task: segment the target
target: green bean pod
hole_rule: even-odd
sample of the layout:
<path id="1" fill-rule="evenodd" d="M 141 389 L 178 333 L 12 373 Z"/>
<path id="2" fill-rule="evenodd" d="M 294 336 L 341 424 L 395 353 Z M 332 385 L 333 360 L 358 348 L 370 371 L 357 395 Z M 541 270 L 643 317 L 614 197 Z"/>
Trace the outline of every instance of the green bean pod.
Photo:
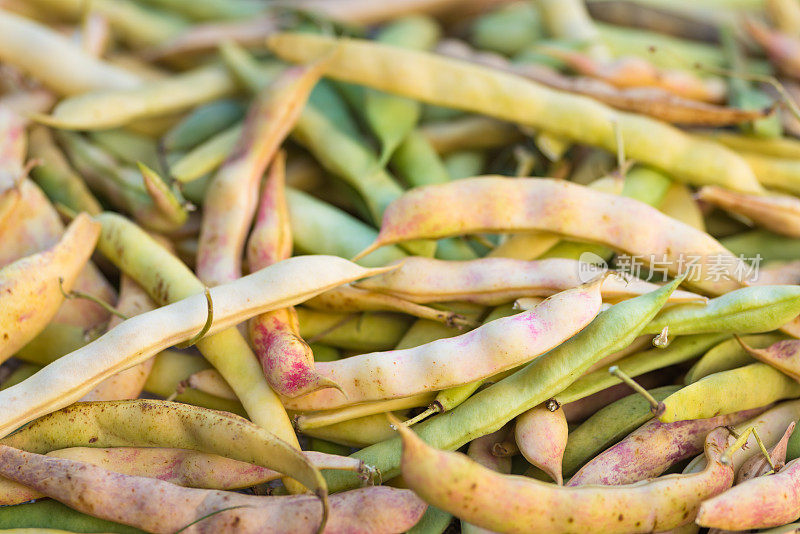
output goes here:
<path id="1" fill-rule="evenodd" d="M 585 463 L 599 453 L 617 442 L 652 418 L 653 414 L 649 402 L 637 392 L 614 402 L 598 411 L 574 430 L 570 431 L 563 459 L 563 475 L 570 478 Z M 670 395 L 680 389 L 680 386 L 665 386 L 648 391 L 658 401 L 662 401 Z"/>
<path id="2" fill-rule="evenodd" d="M 510 376 L 474 395 L 453 410 L 439 415 L 416 426 L 415 430 L 429 444 L 437 448 L 453 450 L 474 438 L 493 432 L 521 413 L 547 400 L 564 389 L 600 359 L 629 345 L 661 307 L 680 282 L 680 278 L 655 291 L 623 302 L 602 313 L 578 334 Z M 401 446 L 399 437 L 363 449 L 353 455 L 378 468 L 386 479 L 399 473 Z M 356 479 L 334 475 L 327 479 L 332 492 L 358 484 Z"/>
<path id="3" fill-rule="evenodd" d="M 707 351 L 687 372 L 683 382 L 688 385 L 714 373 L 729 370 L 749 364 L 755 361 L 741 346 L 735 339 L 729 339 L 724 341 Z M 749 345 L 755 348 L 764 348 L 780 340 L 789 339 L 788 335 L 776 333 L 769 333 L 757 335 L 743 336 L 742 339 Z"/>
<path id="4" fill-rule="evenodd" d="M 768 405 L 775 401 L 800 397 L 800 385 L 796 381 L 764 363 L 754 363 L 746 366 L 713 374 L 683 388 L 663 401 L 664 413 L 657 418 L 664 423 L 690 419 L 702 419 Z"/>
<path id="5" fill-rule="evenodd" d="M 645 328 L 644 333 L 658 334 L 667 326 L 670 334 L 678 335 L 712 333 L 759 333 L 774 330 L 788 323 L 800 313 L 800 286 L 752 286 L 729 292 L 722 296 L 712 299 L 705 305 L 684 304 L 673 307 L 661 313 Z"/>
<path id="6" fill-rule="evenodd" d="M 725 334 L 702 334 L 698 335 L 681 337 L 676 339 L 666 348 L 656 348 L 630 355 L 616 362 L 619 369 L 631 377 L 635 377 L 651 371 L 687 361 L 706 351 L 727 337 Z M 617 384 L 622 383 L 620 379 L 608 373 L 606 369 L 599 369 L 584 376 L 553 397 L 560 405 L 573 402 Z"/>

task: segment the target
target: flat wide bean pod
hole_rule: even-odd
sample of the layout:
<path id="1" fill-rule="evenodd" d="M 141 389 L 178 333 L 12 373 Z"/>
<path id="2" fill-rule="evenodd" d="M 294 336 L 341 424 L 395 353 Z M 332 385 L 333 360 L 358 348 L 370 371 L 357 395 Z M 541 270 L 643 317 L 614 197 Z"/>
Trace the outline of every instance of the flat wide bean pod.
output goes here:
<path id="1" fill-rule="evenodd" d="M 28 19 L 4 10 L 0 14 L 0 59 L 5 63 L 16 66 L 58 93 L 65 95 L 79 94 L 89 91 L 103 89 L 128 89 L 140 85 L 141 81 L 135 74 L 114 66 L 92 56 L 60 34 Z"/>
<path id="2" fill-rule="evenodd" d="M 757 408 L 722 416 L 669 423 L 663 423 L 657 420 L 650 421 L 584 465 L 568 482 L 566 486 L 607 485 L 621 485 L 634 483 L 659 476 L 672 465 L 701 452 L 706 436 L 717 427 L 733 425 L 754 417 L 762 410 Z"/>
<path id="3" fill-rule="evenodd" d="M 800 384 L 777 370 L 763 363 L 756 363 L 746 366 L 713 374 L 685 387 L 662 401 L 666 410 L 657 418 L 664 423 L 693 419 L 701 419 L 767 405 L 778 400 L 800 397 Z"/>
<path id="4" fill-rule="evenodd" d="M 391 204 L 385 211 L 378 240 L 358 255 L 362 256 L 382 246 L 412 239 L 437 238 L 485 232 L 522 232 L 547 231 L 612 247 L 646 263 L 658 262 L 659 268 L 675 273 L 686 271 L 692 258 L 693 264 L 686 282 L 708 293 L 719 294 L 739 288 L 746 269 L 741 261 L 709 235 L 665 215 L 653 207 L 633 199 L 605 193 L 569 182 L 550 179 L 521 178 L 513 179 L 495 177 L 480 177 L 418 188 L 406 193 Z M 445 212 L 436 208 L 445 205 L 449 207 Z"/>
<path id="5" fill-rule="evenodd" d="M 566 476 L 572 476 L 581 465 L 643 424 L 653 417 L 648 401 L 638 393 L 634 393 L 605 406 L 569 433 L 563 456 L 563 471 Z M 659 402 L 679 389 L 679 386 L 666 386 L 648 391 Z"/>
<path id="6" fill-rule="evenodd" d="M 400 267 L 390 272 L 361 280 L 353 285 L 365 289 L 395 295 L 409 301 L 420 303 L 465 301 L 488 305 L 497 305 L 523 297 L 546 296 L 575 287 L 587 280 L 606 271 L 593 265 L 575 260 L 556 258 L 534 261 L 526 261 L 507 258 L 486 258 L 464 261 L 449 261 L 419 257 L 410 257 L 396 262 Z M 658 287 L 622 272 L 604 279 L 601 291 L 604 301 L 614 302 L 652 291 Z M 670 297 L 669 302 L 705 302 L 705 297 L 693 293 L 677 290 Z"/>
<path id="7" fill-rule="evenodd" d="M 92 254 L 101 228 L 86 214 L 80 214 L 68 227 L 58 244 L 48 250 L 23 258 L 0 269 L 0 338 L 0 362 L 6 360 L 43 330 L 56 314 L 64 299 L 63 291 L 70 290 Z"/>
<path id="8" fill-rule="evenodd" d="M 13 434 L 2 439 L 3 445 L 41 454 L 60 449 L 76 446 L 107 447 L 126 446 L 153 446 L 196 450 L 214 454 L 280 471 L 293 477 L 318 495 L 324 502 L 327 495 L 325 483 L 319 472 L 303 454 L 269 432 L 238 416 L 179 403 L 154 400 L 119 401 L 79 403 L 43 417 Z"/>
<path id="9" fill-rule="evenodd" d="M 791 321 L 800 314 L 800 286 L 780 285 L 747 287 L 730 292 L 711 300 L 705 305 L 685 304 L 668 309 L 659 314 L 644 331 L 650 334 L 658 334 L 667 326 L 670 334 L 678 335 L 723 332 L 755 333 L 766 332 L 777 329 Z"/>
<path id="10" fill-rule="evenodd" d="M 207 320 L 207 304 L 205 296 L 198 294 L 129 319 L 91 343 L 50 364 L 28 380 L 0 393 L 3 412 L 0 416 L 0 435 L 5 435 L 24 423 L 68 405 L 77 400 L 103 380 L 122 370 L 142 362 L 165 348 L 193 337 L 202 329 Z M 228 284 L 210 289 L 214 310 L 214 320 L 207 337 L 200 341 L 209 344 L 213 333 L 220 332 L 257 314 L 295 304 L 332 287 L 375 272 L 361 268 L 340 258 L 321 256 L 309 256 L 289 259 Z M 163 295 L 165 301 L 175 300 Z M 142 336 L 141 332 L 149 332 L 149 336 Z M 303 273 L 312 278 L 310 282 Z M 259 374 L 257 362 L 253 361 Z"/>
<path id="11" fill-rule="evenodd" d="M 800 458 L 789 463 L 779 472 L 773 475 L 758 477 L 741 483 L 719 495 L 703 502 L 700 507 L 696 521 L 701 526 L 732 530 L 743 530 L 773 527 L 788 523 L 800 517 Z"/>
<path id="12" fill-rule="evenodd" d="M 599 312 L 601 304 L 600 287 L 602 280 L 597 280 L 586 285 L 554 295 L 533 310 L 491 322 L 468 333 L 452 338 L 439 340 L 414 348 L 355 356 L 334 362 L 322 362 L 317 365 L 318 372 L 341 386 L 342 391 L 329 390 L 318 391 L 302 397 L 285 401 L 286 408 L 302 410 L 330 409 L 350 403 L 403 397 L 426 391 L 440 390 L 484 378 L 526 362 L 558 345 L 584 328 Z"/>
<path id="13" fill-rule="evenodd" d="M 438 105 L 471 111 L 540 128 L 574 141 L 616 151 L 618 130 L 629 157 L 660 169 L 679 179 L 698 185 L 721 185 L 735 190 L 758 193 L 762 190 L 749 166 L 733 152 L 713 142 L 701 142 L 671 126 L 643 116 L 616 111 L 592 99 L 557 91 L 514 75 L 422 52 L 401 49 L 371 42 L 352 39 L 338 39 L 308 34 L 282 34 L 269 37 L 268 45 L 280 58 L 296 62 L 309 62 L 336 48 L 338 53 L 326 69 L 326 76 L 369 86 Z"/>
<path id="14" fill-rule="evenodd" d="M 320 514 L 315 497 L 307 495 L 280 497 L 263 497 L 213 490 L 185 488 L 161 480 L 114 473 L 83 462 L 40 455 L 0 445 L 0 472 L 80 511 L 102 518 L 139 527 L 154 533 L 172 534 L 177 531 L 196 533 L 233 531 L 247 533 L 264 532 L 265 526 L 275 532 L 322 532 L 326 525 L 327 513 Z M 353 522 L 367 522 L 370 532 L 396 532 L 412 526 L 424 512 L 426 505 L 410 491 L 377 486 L 344 493 L 331 499 L 331 520 L 330 531 L 335 532 Z M 119 506 L 121 501 L 128 505 Z"/>
<path id="15" fill-rule="evenodd" d="M 453 450 L 475 438 L 497 430 L 518 415 L 552 397 L 572 383 L 594 364 L 605 356 L 630 345 L 642 329 L 663 305 L 681 280 L 676 280 L 651 293 L 624 301 L 603 312 L 581 332 L 513 374 L 477 393 L 452 410 L 441 414 L 417 425 L 415 429 L 426 442 L 437 448 Z M 354 455 L 379 469 L 385 479 L 399 474 L 401 448 L 400 439 L 392 439 L 361 450 Z M 331 488 L 342 489 L 357 484 L 357 480 L 350 477 L 333 476 L 327 479 Z"/>
<path id="16" fill-rule="evenodd" d="M 405 483 L 429 503 L 476 525 L 495 531 L 511 533 L 548 533 L 552 532 L 573 533 L 595 532 L 614 533 L 643 533 L 666 530 L 691 522 L 702 500 L 721 493 L 732 485 L 734 475 L 731 467 L 720 462 L 720 457 L 728 445 L 729 435 L 727 429 L 716 429 L 706 438 L 705 453 L 710 465 L 701 473 L 688 475 L 672 475 L 652 481 L 613 487 L 561 487 L 524 477 L 499 475 L 457 453 L 439 451 L 427 445 L 410 430 L 399 427 L 403 441 L 402 472 Z"/>

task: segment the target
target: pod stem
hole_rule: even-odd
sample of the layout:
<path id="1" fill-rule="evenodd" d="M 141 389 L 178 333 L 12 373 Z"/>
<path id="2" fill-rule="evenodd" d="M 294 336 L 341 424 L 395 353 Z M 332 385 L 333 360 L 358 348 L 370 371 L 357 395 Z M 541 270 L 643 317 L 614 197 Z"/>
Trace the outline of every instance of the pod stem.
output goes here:
<path id="1" fill-rule="evenodd" d="M 443 406 L 437 401 L 432 402 L 427 409 L 416 416 L 400 424 L 409 427 L 431 416 L 444 411 Z"/>
<path id="2" fill-rule="evenodd" d="M 751 426 L 739 436 L 733 429 L 729 428 L 727 429 L 733 436 L 737 438 L 735 442 L 724 451 L 720 458 L 720 462 L 725 465 L 730 465 L 732 454 L 740 448 L 744 447 L 751 434 L 752 434 L 756 441 L 762 454 L 765 457 L 773 472 L 775 471 L 775 465 L 757 431 L 756 430 L 755 426 Z"/>
<path id="3" fill-rule="evenodd" d="M 64 281 L 64 277 L 59 277 L 58 280 L 60 290 L 65 299 L 83 299 L 88 300 L 100 306 L 108 312 L 124 320 L 130 319 L 128 318 L 130 317 L 117 310 L 110 304 L 99 298 L 84 292 L 73 290 L 66 292 L 63 287 Z"/>
<path id="4" fill-rule="evenodd" d="M 656 400 L 648 391 L 620 369 L 617 365 L 609 367 L 608 372 L 618 378 L 647 400 L 650 404 L 652 413 L 657 417 L 664 413 L 665 407 L 663 403 Z"/>

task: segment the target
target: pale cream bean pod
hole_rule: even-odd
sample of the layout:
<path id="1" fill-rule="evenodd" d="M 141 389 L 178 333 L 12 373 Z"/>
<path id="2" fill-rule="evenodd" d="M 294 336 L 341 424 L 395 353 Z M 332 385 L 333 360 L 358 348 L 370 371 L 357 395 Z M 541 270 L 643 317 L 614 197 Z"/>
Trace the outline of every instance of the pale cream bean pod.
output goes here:
<path id="1" fill-rule="evenodd" d="M 118 372 L 148 359 L 165 348 L 192 338 L 203 328 L 207 320 L 207 304 L 205 295 L 195 295 L 129 319 L 91 343 L 55 361 L 27 380 L 0 393 L 0 405 L 4 406 L 0 419 L 0 435 L 6 435 L 23 424 L 78 400 L 99 383 Z M 364 269 L 343 259 L 329 256 L 303 256 L 289 259 L 228 284 L 210 289 L 211 299 L 214 304 L 214 320 L 206 339 L 255 315 L 295 304 L 330 288 L 379 271 Z"/>
<path id="2" fill-rule="evenodd" d="M 423 303 L 465 301 L 488 305 L 497 305 L 525 297 L 546 296 L 571 288 L 607 271 L 592 264 L 570 259 L 557 258 L 529 261 L 498 257 L 461 261 L 450 261 L 420 257 L 411 257 L 393 262 L 400 266 L 391 272 L 357 281 L 354 286 L 376 292 L 390 294 L 412 302 Z M 601 290 L 604 301 L 617 301 L 650 292 L 656 289 L 656 285 L 623 273 L 605 277 Z M 706 297 L 685 291 L 677 290 L 670 297 L 669 302 L 706 302 Z"/>
<path id="3" fill-rule="evenodd" d="M 491 530 L 512 533 L 569 533 L 602 532 L 609 534 L 643 533 L 670 529 L 691 522 L 701 501 L 728 489 L 733 481 L 733 470 L 720 462 L 720 457 L 729 444 L 729 432 L 725 429 L 717 429 L 709 434 L 704 447 L 710 465 L 701 473 L 686 475 L 671 475 L 654 480 L 622 486 L 567 488 L 523 477 L 499 475 L 457 453 L 439 451 L 427 445 L 410 430 L 402 426 L 398 429 L 403 439 L 402 470 L 405 483 L 430 504 L 447 511 L 471 523 Z"/>
<path id="4" fill-rule="evenodd" d="M 542 404 L 518 416 L 516 420 L 515 433 L 515 441 L 522 455 L 533 465 L 541 469 L 546 473 L 559 485 L 563 485 L 562 462 L 568 436 L 568 427 L 564 410 L 560 407 L 552 411 Z"/>
<path id="5" fill-rule="evenodd" d="M 747 270 L 742 261 L 708 234 L 667 216 L 651 206 L 633 199 L 605 193 L 570 182 L 537 178 L 505 178 L 497 176 L 486 176 L 417 188 L 402 195 L 385 210 L 378 239 L 358 255 L 360 257 L 384 245 L 415 239 L 448 237 L 467 234 L 546 231 L 608 246 L 636 258 L 641 258 L 643 263 L 658 262 L 658 267 L 674 274 L 686 270 L 690 259 L 692 263 L 692 277 L 686 281 L 704 292 L 717 295 L 741 287 L 743 275 Z M 439 206 L 448 206 L 448 210 L 440 210 Z"/>
<path id="6" fill-rule="evenodd" d="M 526 362 L 558 345 L 585 327 L 599 312 L 601 305 L 600 287 L 602 280 L 598 279 L 591 283 L 554 295 L 532 310 L 490 322 L 470 332 L 456 337 L 438 340 L 413 348 L 364 354 L 332 362 L 319 362 L 316 367 L 320 374 L 339 384 L 343 391 L 323 390 L 301 397 L 284 401 L 287 408 L 298 410 L 328 409 L 359 402 L 403 397 L 423 392 L 440 390 L 488 377 Z"/>

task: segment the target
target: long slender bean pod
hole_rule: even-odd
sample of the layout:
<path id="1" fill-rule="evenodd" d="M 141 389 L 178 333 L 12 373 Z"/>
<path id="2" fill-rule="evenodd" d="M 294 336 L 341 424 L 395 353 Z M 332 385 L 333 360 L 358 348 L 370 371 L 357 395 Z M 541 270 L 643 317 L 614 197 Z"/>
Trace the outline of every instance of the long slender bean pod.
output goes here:
<path id="1" fill-rule="evenodd" d="M 659 314 L 645 330 L 646 333 L 658 334 L 668 325 L 670 333 L 675 335 L 723 332 L 759 333 L 777 329 L 793 320 L 800 312 L 800 286 L 756 286 L 739 289 L 713 299 L 705 305 L 696 305 L 692 304 L 676 306 Z"/>
<path id="2" fill-rule="evenodd" d="M 718 429 L 708 434 L 705 450 L 709 465 L 701 474 L 674 475 L 643 483 L 612 487 L 565 488 L 524 477 L 498 475 L 459 454 L 435 450 L 408 429 L 400 427 L 403 443 L 402 473 L 406 483 L 431 504 L 451 512 L 469 522 L 494 531 L 511 532 L 554 532 L 575 533 L 599 530 L 610 533 L 652 532 L 670 529 L 691 521 L 702 500 L 720 493 L 732 486 L 734 474 L 731 467 L 719 460 L 729 441 L 727 429 Z M 502 498 L 508 495 L 515 495 L 514 499 Z"/>
<path id="3" fill-rule="evenodd" d="M 778 341 L 771 345 L 765 348 L 753 348 L 743 339 L 737 336 L 737 340 L 748 355 L 777 369 L 796 380 L 800 380 L 800 340 L 786 340 Z"/>
<path id="4" fill-rule="evenodd" d="M 657 420 L 650 421 L 626 437 L 585 464 L 569 481 L 567 486 L 604 485 L 620 485 L 629 484 L 657 477 L 674 464 L 701 452 L 707 434 L 718 427 L 733 425 L 747 420 L 759 414 L 763 409 L 756 408 L 732 414 L 704 419 L 663 423 Z"/>
<path id="5" fill-rule="evenodd" d="M 178 302 L 132 318 L 93 342 L 49 365 L 30 379 L 1 393 L 4 412 L 0 421 L 0 434 L 6 434 L 18 426 L 79 399 L 101 381 L 122 370 L 137 364 L 173 344 L 188 340 L 201 330 L 207 319 L 205 296 L 195 294 L 203 288 L 184 266 L 183 282 L 166 284 L 163 277 L 166 271 L 152 272 L 148 267 L 155 257 L 162 268 L 177 261 L 143 232 L 134 229 L 139 238 L 135 242 L 149 251 L 146 260 L 141 251 L 130 248 L 113 252 L 121 234 L 132 231 L 129 226 L 106 224 L 111 215 L 103 215 L 104 225 L 101 250 L 112 255 L 125 267 L 126 273 L 145 287 L 158 302 Z M 259 313 L 293 304 L 341 282 L 370 273 L 341 259 L 317 256 L 288 260 L 227 285 L 210 290 L 214 306 L 214 322 L 207 337 L 198 342 L 201 349 L 234 388 L 256 421 L 292 442 L 294 437 L 288 418 L 274 395 L 263 380 L 258 364 L 238 331 L 225 329 Z M 139 257 L 143 268 L 162 282 L 151 285 L 130 257 Z M 305 264 L 310 268 L 316 283 L 306 284 L 297 267 Z M 322 278 L 312 263 L 328 271 Z M 139 334 L 143 331 L 152 332 L 146 340 Z M 243 303 L 240 295 L 248 295 L 248 300 Z M 212 336 L 219 331 L 223 336 Z M 283 419 L 286 430 L 281 429 Z"/>
<path id="6" fill-rule="evenodd" d="M 583 282 L 606 271 L 592 265 L 574 260 L 556 258 L 536 261 L 526 261 L 507 258 L 485 258 L 467 261 L 448 261 L 429 258 L 413 257 L 397 261 L 399 267 L 392 272 L 358 281 L 354 286 L 377 292 L 390 294 L 417 303 L 465 301 L 488 305 L 497 305 L 523 297 L 547 296 L 579 285 Z M 601 291 L 604 301 L 616 301 L 653 291 L 657 286 L 620 272 L 604 279 Z M 677 290 L 670 297 L 670 302 L 705 302 L 704 297 L 689 292 Z"/>
<path id="7" fill-rule="evenodd" d="M 453 450 L 477 437 L 497 430 L 518 415 L 552 397 L 572 383 L 596 362 L 609 354 L 626 347 L 638 336 L 639 332 L 663 305 L 680 281 L 675 281 L 651 293 L 622 302 L 602 313 L 586 328 L 542 357 L 535 360 L 510 376 L 477 393 L 451 411 L 440 414 L 414 427 L 422 438 L 433 447 Z M 400 458 L 400 439 L 393 439 L 361 450 L 354 456 L 379 469 L 385 478 L 399 474 Z M 332 492 L 356 484 L 354 478 L 332 476 L 327 478 Z"/>
<path id="8" fill-rule="evenodd" d="M 588 325 L 600 310 L 601 301 L 599 288 L 603 280 L 597 280 L 591 283 L 553 296 L 531 311 L 491 322 L 470 332 L 457 337 L 435 341 L 415 348 L 355 356 L 335 362 L 317 364 L 317 371 L 342 386 L 342 391 L 320 391 L 303 397 L 284 401 L 287 408 L 304 410 L 327 409 L 357 402 L 395 398 L 447 388 L 490 376 L 528 361 L 558 345 Z"/>
<path id="9" fill-rule="evenodd" d="M 615 111 L 591 99 L 556 91 L 515 76 L 421 52 L 398 49 L 370 42 L 348 39 L 339 40 L 307 34 L 278 34 L 271 37 L 268 44 L 272 51 L 284 59 L 297 62 L 315 59 L 336 47 L 341 51 L 326 69 L 326 75 L 392 92 L 434 104 L 476 112 L 541 128 L 575 141 L 605 148 L 614 152 L 617 146 L 615 128 L 619 129 L 629 157 L 660 169 L 679 179 L 698 185 L 723 185 L 735 190 L 758 193 L 761 189 L 748 165 L 734 153 L 714 143 L 701 143 L 666 124 L 638 115 Z"/>
<path id="10" fill-rule="evenodd" d="M 422 187 L 406 193 L 386 210 L 377 241 L 359 255 L 370 252 L 383 245 L 397 243 L 408 239 L 435 238 L 483 232 L 521 232 L 546 231 L 606 245 L 641 259 L 645 263 L 656 262 L 671 273 L 691 271 L 687 282 L 707 292 L 718 294 L 739 288 L 744 274 L 742 262 L 710 236 L 663 214 L 649 205 L 632 199 L 604 193 L 580 185 L 549 179 L 509 179 L 498 177 L 479 177 L 445 184 Z M 439 215 L 434 208 L 443 204 L 450 207 L 446 214 Z"/>
<path id="11" fill-rule="evenodd" d="M 113 473 L 100 467 L 72 460 L 39 455 L 0 445 L 3 473 L 83 512 L 103 518 L 140 527 L 155 533 L 172 533 L 179 529 L 188 532 L 217 532 L 234 529 L 240 532 L 262 532 L 266 524 L 277 532 L 322 532 L 326 525 L 327 509 L 320 515 L 315 497 L 304 495 L 285 497 L 261 497 L 223 491 L 185 488 L 155 479 Z M 382 487 L 371 487 L 331 497 L 331 531 L 355 521 L 366 521 L 373 532 L 390 532 L 395 525 L 413 524 L 424 513 L 425 505 L 411 491 Z M 115 504 L 123 497 L 131 506 L 120 507 Z"/>
<path id="12" fill-rule="evenodd" d="M 157 81 L 151 81 L 134 88 L 99 91 L 95 91 L 71 97 L 60 102 L 49 117 L 41 117 L 41 121 L 56 128 L 78 130 L 100 130 L 125 125 L 137 119 L 163 115 L 189 108 L 227 95 L 235 91 L 235 84 L 230 75 L 223 66 L 213 65 Z"/>
<path id="13" fill-rule="evenodd" d="M 235 415 L 174 402 L 149 400 L 118 401 L 79 403 L 47 415 L 2 440 L 3 445 L 41 454 L 54 450 L 77 446 L 105 447 L 128 446 L 153 446 L 188 449 L 215 454 L 280 471 L 291 476 L 319 495 L 324 500 L 326 495 L 325 484 L 318 471 L 302 453 L 269 432 Z M 217 432 L 216 429 L 224 425 L 227 432 Z"/>
<path id="14" fill-rule="evenodd" d="M 753 363 L 754 359 L 746 351 L 735 339 L 731 338 L 720 343 L 706 352 L 687 372 L 684 379 L 684 384 L 690 384 L 716 372 L 725 371 Z M 787 339 L 787 335 L 769 333 L 755 335 L 743 336 L 746 342 L 757 348 L 764 348 L 778 341 Z"/>
<path id="15" fill-rule="evenodd" d="M 139 77 L 134 74 L 113 66 L 88 54 L 64 37 L 42 25 L 4 10 L 0 15 L 0 58 L 5 62 L 19 67 L 58 93 L 65 95 L 81 94 L 87 91 L 103 89 L 130 89 L 141 84 Z"/>
<path id="16" fill-rule="evenodd" d="M 121 447 L 105 448 L 71 447 L 47 452 L 48 456 L 73 460 L 99 466 L 111 472 L 135 476 L 153 478 L 181 486 L 208 489 L 230 490 L 248 487 L 279 479 L 282 475 L 277 471 L 213 454 L 186 449 L 151 447 Z M 358 460 L 311 451 L 301 453 L 318 469 L 341 469 L 368 474 L 368 470 Z M 41 493 L 20 484 L 7 480 L 0 480 L 0 504 L 13 505 L 44 497 Z"/>
<path id="17" fill-rule="evenodd" d="M 247 234 L 257 207 L 259 185 L 265 169 L 292 128 L 321 72 L 322 62 L 308 67 L 296 67 L 288 70 L 266 89 L 256 97 L 248 113 L 242 134 L 233 150 L 208 186 L 205 197 L 196 271 L 203 282 L 211 286 L 230 281 L 241 276 L 241 260 Z"/>

